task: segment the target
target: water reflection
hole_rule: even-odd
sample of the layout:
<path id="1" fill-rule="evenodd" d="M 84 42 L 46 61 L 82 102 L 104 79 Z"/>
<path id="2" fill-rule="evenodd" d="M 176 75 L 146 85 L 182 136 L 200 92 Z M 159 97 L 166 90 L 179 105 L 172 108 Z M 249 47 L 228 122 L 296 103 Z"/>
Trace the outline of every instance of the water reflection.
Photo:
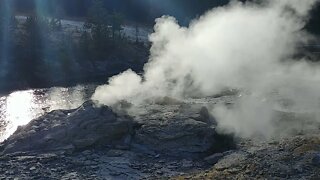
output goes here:
<path id="1" fill-rule="evenodd" d="M 78 86 L 70 88 L 59 88 L 41 89 L 33 90 L 17 91 L 5 96 L 0 97 L 0 141 L 4 140 L 8 137 L 16 130 L 18 126 L 24 125 L 36 118 L 50 111 L 58 109 L 71 109 L 75 108 L 79 106 L 91 96 L 94 88 L 93 86 Z"/>
<path id="2" fill-rule="evenodd" d="M 7 128 L 11 134 L 15 129 L 15 127 L 29 123 L 28 122 L 28 120 L 32 119 L 33 113 L 32 109 L 35 105 L 33 100 L 34 98 L 32 94 L 32 91 L 25 91 L 21 92 L 15 92 L 11 94 L 7 97 L 6 103 L 5 116 L 7 123 L 9 123 Z"/>

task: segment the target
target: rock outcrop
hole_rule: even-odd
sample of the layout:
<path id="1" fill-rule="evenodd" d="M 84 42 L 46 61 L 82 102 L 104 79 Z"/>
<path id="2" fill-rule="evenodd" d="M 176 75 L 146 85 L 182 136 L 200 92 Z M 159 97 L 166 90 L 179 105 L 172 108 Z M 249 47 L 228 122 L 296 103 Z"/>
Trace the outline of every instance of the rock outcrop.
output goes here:
<path id="1" fill-rule="evenodd" d="M 138 129 L 136 130 L 133 143 L 142 144 L 154 151 L 160 153 L 164 153 L 176 156 L 191 156 L 205 154 L 210 151 L 219 151 L 223 148 L 230 148 L 230 146 L 223 147 L 221 145 L 224 138 L 219 138 L 222 137 L 215 132 L 216 123 L 214 118 L 210 116 L 208 110 L 204 107 L 198 105 L 184 104 L 163 105 L 153 104 L 155 105 L 142 106 L 140 110 L 135 110 L 141 113 L 143 108 L 146 112 L 135 116 L 136 121 L 143 125 Z M 232 139 L 229 138 L 230 142 L 229 146 L 232 144 Z"/>
<path id="2" fill-rule="evenodd" d="M 126 143 L 126 138 L 132 134 L 132 130 L 134 125 L 132 120 L 128 117 L 121 117 L 116 114 L 108 107 L 96 107 L 92 101 L 88 101 L 78 108 L 73 110 L 59 110 L 51 112 L 39 118 L 32 121 L 27 125 L 23 127 L 19 127 L 17 131 L 8 139 L 3 144 L 3 153 L 9 153 L 21 151 L 56 151 L 63 150 L 72 152 L 76 150 L 85 149 L 98 144 L 106 144 L 110 145 L 115 144 L 121 144 Z"/>
<path id="3" fill-rule="evenodd" d="M 51 112 L 39 118 L 34 120 L 27 125 L 19 128 L 10 138 L 3 143 L 2 148 L 4 154 L 16 152 L 39 152 L 61 151 L 72 152 L 85 150 L 95 146 L 104 147 L 114 147 L 120 149 L 130 149 L 140 151 L 142 150 L 152 154 L 164 154 L 172 156 L 185 157 L 196 157 L 221 150 L 230 148 L 232 144 L 232 139 L 228 139 L 231 143 L 223 144 L 225 138 L 217 134 L 215 130 L 216 123 L 213 117 L 209 114 L 207 109 L 199 105 L 193 105 L 181 103 L 161 104 L 151 104 L 138 107 L 130 115 L 119 115 L 122 113 L 116 113 L 108 107 L 104 106 L 97 106 L 92 101 L 88 101 L 78 108 L 73 110 L 59 110 Z"/>

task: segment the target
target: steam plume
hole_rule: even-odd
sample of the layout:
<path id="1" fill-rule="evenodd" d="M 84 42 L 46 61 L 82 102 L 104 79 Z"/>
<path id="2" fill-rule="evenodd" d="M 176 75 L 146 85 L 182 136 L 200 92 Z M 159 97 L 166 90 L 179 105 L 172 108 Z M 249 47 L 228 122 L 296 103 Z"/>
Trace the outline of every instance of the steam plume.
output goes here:
<path id="1" fill-rule="evenodd" d="M 306 110 L 314 112 L 319 107 L 320 101 L 319 87 L 320 75 L 318 64 L 310 64 L 303 59 L 293 59 L 298 46 L 302 43 L 306 43 L 313 38 L 305 32 L 303 28 L 308 19 L 308 13 L 317 2 L 316 0 L 270 0 L 260 4 L 254 3 L 242 3 L 234 0 L 227 6 L 213 9 L 191 23 L 188 28 L 179 26 L 174 18 L 165 16 L 156 20 L 155 32 L 149 36 L 152 43 L 150 60 L 144 67 L 145 73 L 141 76 L 129 70 L 111 78 L 108 84 L 97 88 L 92 98 L 102 104 L 111 105 L 123 100 L 136 104 L 158 97 L 169 96 L 181 99 L 188 97 L 198 97 L 214 95 L 226 89 L 236 89 L 244 92 L 231 109 L 224 106 L 215 107 L 212 112 L 217 118 L 221 130 L 231 132 L 241 136 L 251 136 L 258 133 L 264 136 L 269 136 L 273 133 L 275 128 L 272 122 L 275 115 L 275 106 L 279 105 L 280 100 L 291 101 L 290 110 Z"/>

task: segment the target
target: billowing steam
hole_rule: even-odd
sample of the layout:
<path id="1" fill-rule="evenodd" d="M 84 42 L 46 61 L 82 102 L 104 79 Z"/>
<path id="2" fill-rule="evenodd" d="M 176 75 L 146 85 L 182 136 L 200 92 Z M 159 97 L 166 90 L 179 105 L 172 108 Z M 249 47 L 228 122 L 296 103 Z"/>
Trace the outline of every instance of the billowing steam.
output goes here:
<path id="1" fill-rule="evenodd" d="M 233 1 L 227 6 L 213 9 L 191 23 L 188 28 L 179 26 L 174 18 L 165 16 L 156 20 L 155 31 L 150 37 L 152 44 L 150 60 L 144 67 L 145 73 L 141 76 L 129 70 L 111 78 L 108 84 L 97 88 L 92 98 L 102 104 L 112 105 L 123 100 L 136 104 L 159 97 L 168 96 L 178 98 L 210 96 L 221 92 L 227 89 L 235 89 L 240 90 L 241 96 L 232 108 L 223 106 L 215 107 L 212 112 L 219 122 L 220 129 L 245 137 L 257 134 L 270 136 L 276 128 L 273 122 L 276 113 L 275 106 L 283 104 L 291 111 L 316 112 L 320 104 L 320 69 L 317 64 L 311 64 L 301 59 L 293 59 L 299 45 L 307 42 L 313 38 L 302 30 L 308 19 L 308 14 L 317 1 L 313 0 L 269 0 L 259 4 L 255 3 L 244 3 Z"/>

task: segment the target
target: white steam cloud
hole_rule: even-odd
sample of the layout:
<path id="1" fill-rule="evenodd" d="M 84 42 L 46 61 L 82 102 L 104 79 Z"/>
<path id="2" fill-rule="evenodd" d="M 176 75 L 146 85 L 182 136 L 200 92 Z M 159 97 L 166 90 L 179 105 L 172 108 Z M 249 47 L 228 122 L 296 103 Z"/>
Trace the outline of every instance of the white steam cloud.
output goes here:
<path id="1" fill-rule="evenodd" d="M 134 104 L 139 104 L 154 98 L 168 96 L 178 98 L 211 96 L 227 89 L 236 89 L 244 92 L 232 108 L 223 106 L 215 107 L 212 112 L 219 122 L 219 129 L 246 137 L 258 134 L 265 136 L 270 136 L 277 129 L 273 123 L 275 113 L 275 107 L 282 100 L 290 103 L 290 110 L 314 112 L 320 108 L 320 69 L 317 64 L 310 64 L 302 59 L 298 61 L 293 59 L 298 46 L 302 43 L 306 43 L 313 38 L 302 30 L 308 19 L 308 13 L 317 2 L 316 0 L 268 0 L 261 4 L 233 1 L 227 6 L 213 9 L 191 23 L 188 28 L 179 26 L 174 18 L 165 16 L 156 20 L 155 31 L 150 37 L 152 44 L 150 59 L 143 69 L 145 73 L 141 76 L 130 70 L 124 72 L 111 78 L 108 84 L 97 88 L 92 98 L 102 104 L 109 105 L 125 100 Z"/>

